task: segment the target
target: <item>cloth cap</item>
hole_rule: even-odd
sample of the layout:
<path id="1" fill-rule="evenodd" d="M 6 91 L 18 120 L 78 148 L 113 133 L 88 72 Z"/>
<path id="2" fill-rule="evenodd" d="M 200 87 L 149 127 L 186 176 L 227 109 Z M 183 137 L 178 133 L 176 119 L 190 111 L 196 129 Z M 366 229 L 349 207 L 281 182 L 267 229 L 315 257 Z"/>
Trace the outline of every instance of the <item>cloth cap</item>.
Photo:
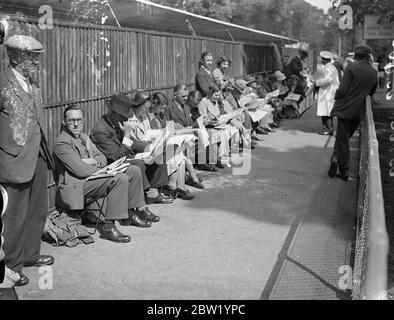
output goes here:
<path id="1" fill-rule="evenodd" d="M 333 58 L 333 54 L 329 51 L 322 51 L 321 50 L 320 55 L 323 59 L 331 59 Z"/>
<path id="2" fill-rule="evenodd" d="M 15 35 L 10 37 L 4 42 L 4 46 L 9 49 L 32 52 L 40 53 L 44 51 L 44 47 L 43 46 L 39 41 L 32 37 L 25 35 Z"/>
<path id="3" fill-rule="evenodd" d="M 372 50 L 369 46 L 363 45 L 359 45 L 354 48 L 354 54 L 357 55 L 368 55 L 372 53 L 373 52 Z"/>

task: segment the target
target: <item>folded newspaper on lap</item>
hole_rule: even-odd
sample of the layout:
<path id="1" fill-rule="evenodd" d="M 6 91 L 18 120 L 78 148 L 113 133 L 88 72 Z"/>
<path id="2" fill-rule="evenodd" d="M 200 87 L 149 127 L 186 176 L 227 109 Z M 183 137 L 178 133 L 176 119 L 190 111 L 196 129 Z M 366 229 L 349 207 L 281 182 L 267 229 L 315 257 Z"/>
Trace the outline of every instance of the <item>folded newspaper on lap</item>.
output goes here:
<path id="1" fill-rule="evenodd" d="M 114 176 L 119 173 L 124 173 L 127 169 L 130 164 L 129 162 L 123 163 L 126 159 L 126 157 L 122 157 L 109 165 L 95 172 L 85 179 L 87 181 L 91 180 L 96 179 Z"/>
<path id="2" fill-rule="evenodd" d="M 205 148 L 209 145 L 209 135 L 203 123 L 203 117 L 200 117 L 196 119 L 196 120 L 200 130 L 199 131 L 199 141 L 201 145 Z"/>
<path id="3" fill-rule="evenodd" d="M 242 114 L 242 113 L 244 109 L 242 108 L 240 108 L 232 112 L 222 115 L 218 118 L 218 126 L 214 127 L 216 128 L 220 128 L 234 118 Z"/>
<path id="4" fill-rule="evenodd" d="M 278 89 L 265 95 L 265 100 L 267 100 L 267 101 L 271 99 L 279 96 L 280 90 Z"/>
<path id="5" fill-rule="evenodd" d="M 173 136 L 174 128 L 174 124 L 170 122 L 164 130 L 150 130 L 146 136 L 146 137 L 150 136 L 150 138 L 156 138 L 148 147 L 149 150 L 145 152 L 136 154 L 134 159 L 140 159 L 145 161 L 143 162 L 150 164 L 154 162 L 158 158 L 163 156 L 167 141 L 172 134 Z"/>

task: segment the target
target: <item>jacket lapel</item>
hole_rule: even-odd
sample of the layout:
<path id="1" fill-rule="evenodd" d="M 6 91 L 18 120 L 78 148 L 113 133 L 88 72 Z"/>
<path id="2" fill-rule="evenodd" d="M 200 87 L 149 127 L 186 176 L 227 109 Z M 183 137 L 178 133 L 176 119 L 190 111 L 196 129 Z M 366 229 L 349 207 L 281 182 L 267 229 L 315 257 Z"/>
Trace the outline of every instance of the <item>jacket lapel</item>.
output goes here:
<path id="1" fill-rule="evenodd" d="M 172 106 L 173 111 L 178 118 L 180 119 L 183 124 L 186 124 L 187 121 L 185 115 L 184 111 L 181 111 L 179 106 L 178 106 L 177 102 L 173 101 Z"/>
<path id="2" fill-rule="evenodd" d="M 11 68 L 10 66 L 6 71 L 6 75 L 16 95 L 24 105 L 26 105 L 33 113 L 37 115 L 37 110 L 33 107 L 35 106 L 31 102 L 32 97 L 25 91 L 17 79 L 14 73 Z"/>

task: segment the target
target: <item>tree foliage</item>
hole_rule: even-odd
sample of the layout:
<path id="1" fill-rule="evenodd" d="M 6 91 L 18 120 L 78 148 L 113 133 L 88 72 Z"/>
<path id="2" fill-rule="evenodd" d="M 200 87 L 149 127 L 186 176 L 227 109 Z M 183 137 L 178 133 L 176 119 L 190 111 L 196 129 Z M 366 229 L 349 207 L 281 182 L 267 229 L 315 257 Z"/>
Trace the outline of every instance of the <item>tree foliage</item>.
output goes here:
<path id="1" fill-rule="evenodd" d="M 300 40 L 300 41 L 309 43 L 312 48 L 317 49 L 321 47 L 324 41 L 325 37 L 326 28 L 330 20 L 329 16 L 325 15 L 323 11 L 302 0 L 218 0 L 214 1 L 206 0 L 154 0 L 154 2 L 188 11 L 197 14 L 269 32 Z"/>

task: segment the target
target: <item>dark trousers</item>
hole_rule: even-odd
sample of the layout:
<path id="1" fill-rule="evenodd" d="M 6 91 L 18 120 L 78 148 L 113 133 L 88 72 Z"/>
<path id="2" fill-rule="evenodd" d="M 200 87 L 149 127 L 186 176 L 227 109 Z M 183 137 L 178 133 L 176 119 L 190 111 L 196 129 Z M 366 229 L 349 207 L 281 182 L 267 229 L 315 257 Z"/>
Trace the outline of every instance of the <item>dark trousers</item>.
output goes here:
<path id="1" fill-rule="evenodd" d="M 147 191 L 150 187 L 154 188 L 158 188 L 168 184 L 168 172 L 166 163 L 162 164 L 158 164 L 154 163 L 150 165 L 149 164 L 145 164 L 143 160 L 132 160 L 129 162 L 133 165 L 137 166 L 141 169 L 143 185 L 143 189 Z"/>
<path id="2" fill-rule="evenodd" d="M 106 205 L 105 216 L 105 220 L 119 220 L 128 218 L 128 213 L 129 209 L 141 207 L 145 205 L 145 201 L 143 192 L 142 177 L 141 171 L 139 167 L 132 165 L 130 165 L 125 173 L 115 175 L 115 177 L 90 180 L 84 182 L 83 188 L 84 196 L 87 202 L 92 199 L 105 197 L 107 201 Z"/>
<path id="3" fill-rule="evenodd" d="M 4 289 L 0 288 L 0 300 L 18 300 L 18 297 L 16 293 L 15 288 L 10 288 Z"/>
<path id="4" fill-rule="evenodd" d="M 3 223 L 4 227 L 3 234 L 4 240 L 3 249 L 5 253 L 4 261 L 9 268 L 16 272 L 22 271 L 24 263 L 30 263 L 35 261 L 40 257 L 41 239 L 48 211 L 47 188 L 47 165 L 44 159 L 39 155 L 36 168 L 32 181 L 22 184 L 3 184 L 8 194 L 9 200 L 8 207 L 3 216 Z"/>
<path id="5" fill-rule="evenodd" d="M 336 157 L 338 159 L 339 169 L 342 173 L 349 169 L 349 164 L 350 150 L 349 141 L 352 136 L 359 125 L 360 121 L 356 120 L 351 120 L 338 118 L 336 139 L 334 144 L 333 157 Z"/>

